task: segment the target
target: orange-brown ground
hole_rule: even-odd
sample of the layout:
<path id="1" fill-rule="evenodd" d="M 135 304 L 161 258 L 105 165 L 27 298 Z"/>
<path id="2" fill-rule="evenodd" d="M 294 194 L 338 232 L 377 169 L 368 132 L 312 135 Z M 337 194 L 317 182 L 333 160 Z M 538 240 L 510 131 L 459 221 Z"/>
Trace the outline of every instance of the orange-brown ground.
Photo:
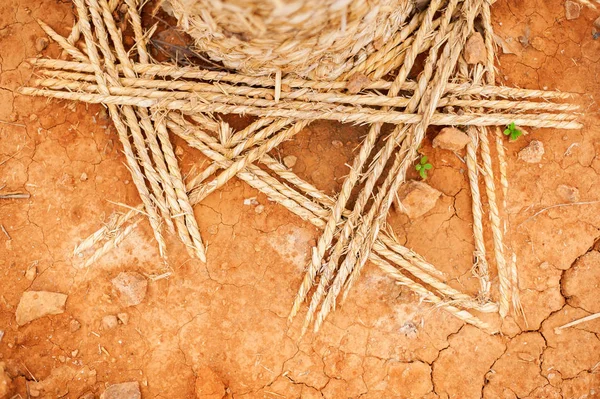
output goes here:
<path id="1" fill-rule="evenodd" d="M 29 381 L 43 381 L 41 396 L 78 398 L 89 390 L 99 396 L 109 384 L 139 380 L 144 398 L 192 398 L 201 391 L 205 398 L 482 398 L 600 398 L 600 319 L 556 333 L 555 327 L 600 310 L 600 256 L 595 245 L 600 235 L 600 204 L 580 204 L 541 210 L 564 201 L 555 190 L 563 183 L 578 188 L 581 201 L 600 201 L 600 127 L 595 96 L 600 93 L 600 40 L 592 40 L 592 23 L 598 15 L 587 9 L 577 21 L 566 21 L 561 0 L 502 0 L 493 6 L 495 28 L 516 54 L 501 55 L 499 80 L 506 85 L 533 88 L 553 88 L 585 94 L 585 127 L 582 131 L 530 130 L 530 135 L 508 144 L 510 189 L 509 199 L 510 241 L 518 255 L 522 301 L 527 321 L 506 319 L 502 335 L 489 336 L 424 303 L 370 265 L 346 302 L 329 318 L 321 332 L 297 341 L 302 315 L 288 328 L 286 318 L 318 231 L 236 179 L 195 208 L 203 236 L 209 244 L 207 265 L 189 259 L 181 245 L 171 236 L 168 267 L 161 262 L 149 228 L 145 223 L 116 250 L 85 271 L 73 267 L 72 250 L 79 240 L 97 229 L 121 203 L 135 206 L 139 202 L 115 133 L 98 106 L 53 102 L 20 96 L 14 91 L 33 74 L 24 60 L 37 55 L 36 40 L 45 36 L 34 20 L 39 17 L 65 35 L 73 21 L 70 1 L 1 0 L 0 4 L 0 186 L 3 192 L 30 192 L 31 199 L 0 200 L 0 221 L 12 239 L 0 234 L 0 357 L 13 381 L 10 395 L 26 398 Z M 469 194 L 464 165 L 454 154 L 430 148 L 430 137 L 423 148 L 435 167 L 428 182 L 444 194 L 434 209 L 412 225 L 405 216 L 393 214 L 389 222 L 401 240 L 453 277 L 451 284 L 476 293 L 469 264 L 473 250 Z M 333 195 L 338 189 L 365 128 L 316 122 L 294 140 L 281 146 L 280 154 L 299 156 L 294 171 Z M 65 314 L 42 318 L 18 329 L 14 311 L 25 290 L 46 290 L 69 294 Z M 171 272 L 170 277 L 150 281 L 147 297 L 139 306 L 124 308 L 109 282 L 121 271 L 137 271 L 148 276 Z M 515 156 L 532 138 L 543 142 L 546 152 L 541 164 L 525 164 Z M 102 317 L 127 311 L 130 322 L 105 331 L 101 326 Z M 177 142 L 185 151 L 180 161 L 185 170 L 202 163 L 203 157 Z M 265 209 L 261 214 L 242 201 L 254 196 Z M 400 329 L 409 321 L 417 325 L 417 335 L 403 334 Z M 38 274 L 32 282 L 23 275 L 35 263 Z M 61 52 L 52 43 L 43 53 L 56 58 Z M 72 332 L 71 320 L 77 320 L 82 328 Z M 335 139 L 343 143 L 342 149 L 331 144 Z"/>

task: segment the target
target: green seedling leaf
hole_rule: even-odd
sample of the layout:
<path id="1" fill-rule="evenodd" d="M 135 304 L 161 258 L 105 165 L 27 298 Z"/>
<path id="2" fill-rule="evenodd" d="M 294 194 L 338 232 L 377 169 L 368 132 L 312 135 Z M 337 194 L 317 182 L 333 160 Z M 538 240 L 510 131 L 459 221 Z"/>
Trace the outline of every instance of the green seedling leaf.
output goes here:
<path id="1" fill-rule="evenodd" d="M 426 156 L 422 156 L 418 163 L 415 165 L 415 169 L 416 169 L 423 180 L 427 179 L 427 170 L 430 170 L 434 167 L 429 163 L 428 162 L 428 157 Z"/>

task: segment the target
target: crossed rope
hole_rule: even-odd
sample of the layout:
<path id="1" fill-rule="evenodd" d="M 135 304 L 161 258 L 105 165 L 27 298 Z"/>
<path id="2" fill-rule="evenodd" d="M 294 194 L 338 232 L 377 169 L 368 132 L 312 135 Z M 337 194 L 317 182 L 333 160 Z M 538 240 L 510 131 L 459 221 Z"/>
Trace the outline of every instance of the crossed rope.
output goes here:
<path id="1" fill-rule="evenodd" d="M 525 126 L 577 129 L 576 105 L 563 102 L 572 97 L 566 93 L 494 86 L 494 49 L 489 0 L 433 0 L 422 13 L 409 6 L 404 17 L 407 22 L 390 41 L 358 63 L 337 82 L 314 81 L 278 74 L 273 78 L 153 63 L 146 47 L 149 35 L 143 31 L 137 0 L 124 0 L 136 41 L 137 62 L 126 50 L 112 13 L 119 4 L 119 0 L 74 0 L 79 19 L 66 39 L 40 21 L 41 26 L 75 61 L 31 59 L 40 76 L 34 86 L 20 89 L 24 94 L 105 104 L 115 127 L 143 204 L 117 216 L 77 246 L 75 254 L 92 253 L 79 267 L 88 267 L 119 244 L 147 215 L 162 257 L 167 255 L 162 226 L 177 234 L 192 256 L 206 262 L 205 250 L 192 207 L 236 176 L 295 214 L 324 230 L 315 247 L 290 314 L 290 322 L 315 286 L 301 334 L 313 324 L 316 332 L 339 299 L 345 299 L 368 260 L 375 264 L 390 277 L 464 321 L 492 334 L 497 330 L 474 315 L 473 311 L 508 315 L 511 306 L 519 312 L 516 259 L 505 239 L 501 216 L 506 203 L 508 183 L 502 133 L 495 127 L 494 132 L 502 202 L 498 204 L 488 127 L 514 123 Z M 475 298 L 446 284 L 444 275 L 419 255 L 400 244 L 386 224 L 386 218 L 430 125 L 464 125 L 471 140 L 467 147 L 466 161 L 471 192 L 475 244 L 473 274 L 480 282 L 480 291 Z M 370 128 L 336 198 L 332 198 L 302 179 L 268 153 L 294 136 L 316 119 L 370 124 Z M 176 134 L 213 161 L 210 165 L 184 182 L 168 133 Z M 484 207 L 480 192 L 480 179 L 484 184 L 493 242 L 493 260 L 499 273 L 499 303 L 492 301 L 488 251 L 484 242 Z M 487 55 L 484 64 L 468 65 L 462 56 L 465 44 L 475 32 L 474 23 L 479 18 Z M 229 125 L 213 117 L 213 113 L 254 115 L 259 118 L 242 130 L 234 132 Z M 426 54 L 425 65 L 415 81 L 408 80 L 420 54 Z M 382 127 L 385 122 L 396 125 L 390 134 L 383 138 Z M 358 198 L 350 207 L 351 194 L 359 187 Z M 392 82 L 382 78 L 397 70 Z M 81 35 L 85 46 L 81 49 L 76 46 Z M 376 143 L 385 140 L 383 147 L 376 151 Z"/>

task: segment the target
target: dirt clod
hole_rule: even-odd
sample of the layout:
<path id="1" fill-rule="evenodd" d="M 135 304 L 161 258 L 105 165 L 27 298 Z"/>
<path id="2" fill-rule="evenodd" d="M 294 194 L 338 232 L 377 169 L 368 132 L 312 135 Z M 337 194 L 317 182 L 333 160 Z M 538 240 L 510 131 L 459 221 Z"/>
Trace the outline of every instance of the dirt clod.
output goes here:
<path id="1" fill-rule="evenodd" d="M 141 394 L 139 384 L 136 380 L 135 382 L 128 382 L 116 384 L 109 386 L 100 397 L 100 399 L 141 399 Z"/>
<path id="2" fill-rule="evenodd" d="M 144 276 L 136 272 L 121 272 L 118 276 L 111 281 L 114 287 L 119 291 L 121 300 L 125 306 L 134 306 L 140 304 L 145 297 L 147 290 L 147 281 Z"/>
<path id="3" fill-rule="evenodd" d="M 129 321 L 129 317 L 128 313 L 122 312 L 120 313 L 118 313 L 117 317 L 118 319 L 123 325 L 127 325 Z"/>
<path id="4" fill-rule="evenodd" d="M 27 269 L 25 273 L 25 278 L 30 281 L 33 281 L 37 275 L 37 267 L 34 265 L 33 265 Z"/>
<path id="5" fill-rule="evenodd" d="M 81 327 L 81 326 L 80 322 L 74 319 L 70 321 L 69 328 L 71 332 L 75 332 L 78 331 Z"/>
<path id="6" fill-rule="evenodd" d="M 116 316 L 112 315 L 108 315 L 103 317 L 102 322 L 102 326 L 104 330 L 108 330 L 117 327 L 118 323 L 118 320 Z"/>
<path id="7" fill-rule="evenodd" d="M 471 141 L 467 134 L 460 130 L 455 128 L 450 127 L 446 127 L 441 130 L 433 140 L 432 144 L 434 148 L 439 148 L 452 151 L 460 151 Z"/>
<path id="8" fill-rule="evenodd" d="M 482 35 L 476 32 L 471 35 L 467 41 L 465 46 L 463 55 L 467 64 L 474 65 L 479 63 L 483 64 L 485 63 L 487 54 L 484 41 Z"/>
<path id="9" fill-rule="evenodd" d="M 41 52 L 47 48 L 48 44 L 49 43 L 47 38 L 43 37 L 39 38 L 36 41 L 35 47 L 38 52 Z"/>
<path id="10" fill-rule="evenodd" d="M 519 152 L 518 157 L 521 160 L 527 163 L 532 163 L 532 164 L 541 162 L 543 156 L 545 151 L 544 146 L 542 142 L 537 140 L 532 140 L 529 145 L 524 148 Z"/>
<path id="11" fill-rule="evenodd" d="M 16 318 L 18 326 L 22 326 L 32 321 L 48 315 L 55 315 L 63 313 L 65 309 L 65 304 L 67 299 L 67 295 L 60 293 L 41 291 L 26 291 L 22 296 L 16 310 Z"/>
<path id="12" fill-rule="evenodd" d="M 291 168 L 295 165 L 297 161 L 297 157 L 292 155 L 290 155 L 283 158 L 283 162 L 286 167 Z"/>
<path id="13" fill-rule="evenodd" d="M 556 188 L 556 193 L 563 201 L 568 202 L 579 202 L 580 198 L 579 190 L 574 187 L 562 184 Z"/>
<path id="14" fill-rule="evenodd" d="M 370 79 L 365 75 L 361 73 L 354 73 L 349 79 L 346 87 L 349 93 L 354 94 L 358 93 L 365 87 L 370 83 Z"/>
<path id="15" fill-rule="evenodd" d="M 9 393 L 12 380 L 11 379 L 8 375 L 5 369 L 5 364 L 4 362 L 0 362 L 0 398 L 4 398 Z"/>
<path id="16" fill-rule="evenodd" d="M 567 20 L 573 20 L 579 18 L 579 17 L 581 13 L 581 6 L 577 3 L 573 1 L 569 0 L 565 1 L 565 16 Z"/>
<path id="17" fill-rule="evenodd" d="M 438 199 L 441 195 L 441 192 L 433 188 L 426 183 L 413 180 L 403 185 L 399 190 L 398 195 L 405 213 L 409 216 L 410 219 L 416 219 L 433 209 Z"/>

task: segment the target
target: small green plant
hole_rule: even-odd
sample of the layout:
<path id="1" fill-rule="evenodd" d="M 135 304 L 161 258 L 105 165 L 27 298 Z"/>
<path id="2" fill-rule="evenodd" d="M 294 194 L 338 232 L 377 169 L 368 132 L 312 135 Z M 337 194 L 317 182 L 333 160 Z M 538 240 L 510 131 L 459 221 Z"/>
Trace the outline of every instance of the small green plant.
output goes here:
<path id="1" fill-rule="evenodd" d="M 515 141 L 516 139 L 522 135 L 522 131 L 516 128 L 516 126 L 514 122 L 510 123 L 504 131 L 504 135 L 509 136 L 509 137 L 511 141 Z"/>
<path id="2" fill-rule="evenodd" d="M 422 156 L 419 162 L 415 165 L 415 169 L 419 172 L 419 174 L 423 180 L 427 179 L 427 171 L 432 169 L 432 165 L 428 162 L 428 157 L 426 156 Z"/>

